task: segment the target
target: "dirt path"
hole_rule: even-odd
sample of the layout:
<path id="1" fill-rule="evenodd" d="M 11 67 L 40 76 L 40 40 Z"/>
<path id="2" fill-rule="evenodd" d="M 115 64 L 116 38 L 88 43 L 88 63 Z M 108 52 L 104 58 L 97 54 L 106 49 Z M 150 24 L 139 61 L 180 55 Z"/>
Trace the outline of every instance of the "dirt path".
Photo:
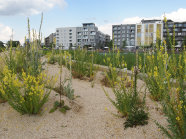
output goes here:
<path id="1" fill-rule="evenodd" d="M 53 113 L 49 114 L 49 111 L 53 105 L 53 103 L 60 97 L 56 93 L 52 91 L 48 102 L 44 105 L 44 109 L 42 115 L 27 116 L 29 115 L 21 115 L 10 107 L 7 103 L 3 104 L 0 104 L 0 139 L 39 139 L 49 139 L 53 138 L 66 139 L 113 139 L 111 138 L 120 139 L 158 139 L 165 138 L 160 132 L 157 127 L 154 123 L 152 119 L 157 120 L 164 125 L 166 122 L 165 118 L 160 113 L 160 112 L 153 108 L 157 106 L 147 97 L 147 104 L 149 107 L 149 111 L 150 117 L 149 124 L 143 127 L 139 126 L 135 128 L 129 128 L 124 131 L 123 124 L 125 119 L 120 118 L 113 115 L 112 113 L 117 114 L 116 110 L 108 100 L 106 97 L 98 80 L 97 79 L 94 88 L 91 87 L 91 83 L 89 82 L 76 79 L 73 79 L 73 87 L 75 90 L 75 95 L 80 96 L 74 101 L 82 107 L 77 110 L 76 107 L 66 113 L 65 115 L 58 111 L 56 111 Z M 60 73 L 57 65 L 53 66 L 47 66 L 48 75 L 54 75 Z M 105 89 L 111 93 L 111 89 L 107 88 Z M 63 76 L 68 73 L 64 70 Z M 66 98 L 64 98 L 66 103 L 68 104 Z M 138 84 L 142 84 L 141 80 Z M 102 75 L 99 72 L 98 76 Z"/>

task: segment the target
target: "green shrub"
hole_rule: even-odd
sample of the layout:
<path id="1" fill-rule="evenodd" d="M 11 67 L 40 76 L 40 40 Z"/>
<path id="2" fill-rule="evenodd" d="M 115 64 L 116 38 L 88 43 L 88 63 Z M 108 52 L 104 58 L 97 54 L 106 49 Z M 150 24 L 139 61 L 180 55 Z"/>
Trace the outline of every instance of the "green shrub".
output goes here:
<path id="1" fill-rule="evenodd" d="M 93 52 L 90 56 L 87 51 L 88 50 L 83 50 L 83 49 L 81 50 L 80 48 L 78 49 L 74 52 L 74 61 L 72 63 L 72 75 L 74 78 L 85 79 L 83 78 L 87 77 L 91 80 L 93 80 L 97 68 L 94 66 L 94 62 L 93 59 L 94 55 Z"/>
<path id="2" fill-rule="evenodd" d="M 14 109 L 22 114 L 36 114 L 40 112 L 43 105 L 47 102 L 50 91 L 47 91 L 45 88 L 45 82 L 46 84 L 45 77 L 47 76 L 42 73 L 40 74 L 36 77 L 30 75 L 26 75 L 26 73 L 24 72 L 22 73 L 22 77 L 20 81 L 17 77 L 17 76 L 6 67 L 4 69 L 3 75 L 4 73 L 4 78 L 2 79 L 2 83 L 0 87 L 1 92 L 3 96 Z"/>

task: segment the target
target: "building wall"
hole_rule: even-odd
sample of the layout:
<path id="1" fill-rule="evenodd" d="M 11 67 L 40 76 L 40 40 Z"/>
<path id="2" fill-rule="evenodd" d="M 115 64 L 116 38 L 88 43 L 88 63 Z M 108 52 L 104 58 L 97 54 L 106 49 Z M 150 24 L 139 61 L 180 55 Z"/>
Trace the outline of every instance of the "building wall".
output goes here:
<path id="1" fill-rule="evenodd" d="M 81 47 L 86 46 L 90 46 L 95 47 L 95 48 L 99 46 L 100 42 L 104 44 L 105 44 L 105 34 L 99 31 L 98 32 L 98 27 L 96 27 L 94 23 L 83 23 L 83 26 L 81 27 L 73 27 L 57 28 L 56 31 L 56 46 L 60 46 L 60 45 L 64 46 L 64 49 L 69 49 L 71 43 L 74 46 L 79 46 Z"/>
<path id="2" fill-rule="evenodd" d="M 56 31 L 56 45 L 57 47 L 62 46 L 64 50 L 65 49 L 69 49 L 70 46 L 72 46 L 76 45 L 77 36 L 76 35 L 76 29 L 78 28 L 74 27 L 64 27 L 62 28 L 57 28 Z"/>
<path id="3" fill-rule="evenodd" d="M 173 36 L 173 30 L 175 30 L 175 40 L 178 44 L 179 45 L 181 46 L 184 40 L 184 38 L 186 35 L 186 22 L 173 22 L 172 20 L 168 20 L 167 22 L 167 26 L 169 31 L 170 36 Z M 167 36 L 168 38 L 167 33 L 167 29 L 165 24 L 164 22 L 163 35 L 163 37 L 166 41 Z M 174 27 L 175 25 L 175 29 Z"/>
<path id="4" fill-rule="evenodd" d="M 156 43 L 156 39 L 159 38 L 161 41 L 163 38 L 163 25 L 162 21 L 154 21 L 154 23 L 151 21 L 147 22 L 142 22 L 138 24 L 136 24 L 136 35 L 135 33 L 136 40 L 135 45 L 138 46 L 150 46 L 152 44 Z"/>
<path id="5" fill-rule="evenodd" d="M 51 33 L 48 37 L 45 38 L 45 46 L 50 47 L 48 46 L 52 46 L 50 45 L 54 43 L 54 40 L 55 36 L 56 38 L 55 33 Z"/>
<path id="6" fill-rule="evenodd" d="M 126 41 L 126 45 L 131 46 L 135 46 L 135 39 L 136 25 L 134 24 L 124 24 L 122 25 L 113 25 L 112 27 L 113 39 L 114 45 L 117 45 L 117 47 L 122 47 L 123 45 L 123 41 Z"/>

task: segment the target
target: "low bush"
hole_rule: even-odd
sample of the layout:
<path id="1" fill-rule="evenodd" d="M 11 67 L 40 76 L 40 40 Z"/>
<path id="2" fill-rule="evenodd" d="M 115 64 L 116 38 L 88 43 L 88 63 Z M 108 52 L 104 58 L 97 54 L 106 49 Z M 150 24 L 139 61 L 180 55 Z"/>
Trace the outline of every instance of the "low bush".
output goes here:
<path id="1" fill-rule="evenodd" d="M 12 71 L 7 68 L 9 67 L 5 67 L 3 72 L 4 76 L 2 80 L 2 83 L 0 87 L 1 93 L 3 96 L 14 109 L 22 114 L 36 114 L 40 112 L 43 105 L 47 102 L 50 91 L 46 89 L 45 88 L 46 82 L 47 82 L 45 78 L 46 76 L 45 74 L 41 73 L 36 77 L 35 77 L 31 75 L 26 75 L 26 73 L 22 71 L 22 75 L 21 79 L 18 79 L 16 75 Z"/>

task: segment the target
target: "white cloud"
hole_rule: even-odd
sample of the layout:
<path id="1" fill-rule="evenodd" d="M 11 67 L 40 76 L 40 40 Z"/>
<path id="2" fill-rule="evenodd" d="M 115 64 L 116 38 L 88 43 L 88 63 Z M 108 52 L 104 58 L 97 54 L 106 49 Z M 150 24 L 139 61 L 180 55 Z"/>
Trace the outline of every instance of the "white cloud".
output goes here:
<path id="1" fill-rule="evenodd" d="M 186 21 L 186 9 L 181 8 L 176 11 L 174 11 L 170 13 L 165 14 L 167 18 L 168 19 L 172 19 L 173 21 L 180 22 Z M 163 14 L 161 17 L 163 18 Z"/>
<path id="2" fill-rule="evenodd" d="M 62 7 L 62 8 L 67 5 L 67 4 L 65 0 L 0 0 L 0 15 L 29 15 L 38 14 L 44 11 L 51 9 L 56 5 Z"/>
<path id="3" fill-rule="evenodd" d="M 0 23 L 0 41 L 4 41 L 5 42 L 10 39 L 10 38 L 12 34 L 12 29 L 11 28 Z"/>
<path id="4" fill-rule="evenodd" d="M 112 36 L 112 25 L 114 25 L 110 23 L 108 24 L 102 25 L 98 25 L 98 29 L 104 33 L 109 35 Z"/>
<path id="5" fill-rule="evenodd" d="M 164 14 L 163 14 L 158 17 L 149 17 L 151 18 L 144 17 L 140 17 L 136 16 L 136 17 L 127 18 L 123 19 L 120 23 L 110 23 L 102 25 L 100 25 L 98 26 L 99 30 L 101 30 L 103 32 L 112 36 L 112 25 L 123 24 L 133 24 L 140 23 L 142 19 L 148 19 L 146 20 L 155 19 L 162 19 L 164 18 Z M 165 16 L 168 18 L 166 19 L 170 19 L 176 22 L 181 22 L 186 21 L 186 9 L 181 8 L 176 11 L 174 11 L 170 13 L 165 13 Z"/>

